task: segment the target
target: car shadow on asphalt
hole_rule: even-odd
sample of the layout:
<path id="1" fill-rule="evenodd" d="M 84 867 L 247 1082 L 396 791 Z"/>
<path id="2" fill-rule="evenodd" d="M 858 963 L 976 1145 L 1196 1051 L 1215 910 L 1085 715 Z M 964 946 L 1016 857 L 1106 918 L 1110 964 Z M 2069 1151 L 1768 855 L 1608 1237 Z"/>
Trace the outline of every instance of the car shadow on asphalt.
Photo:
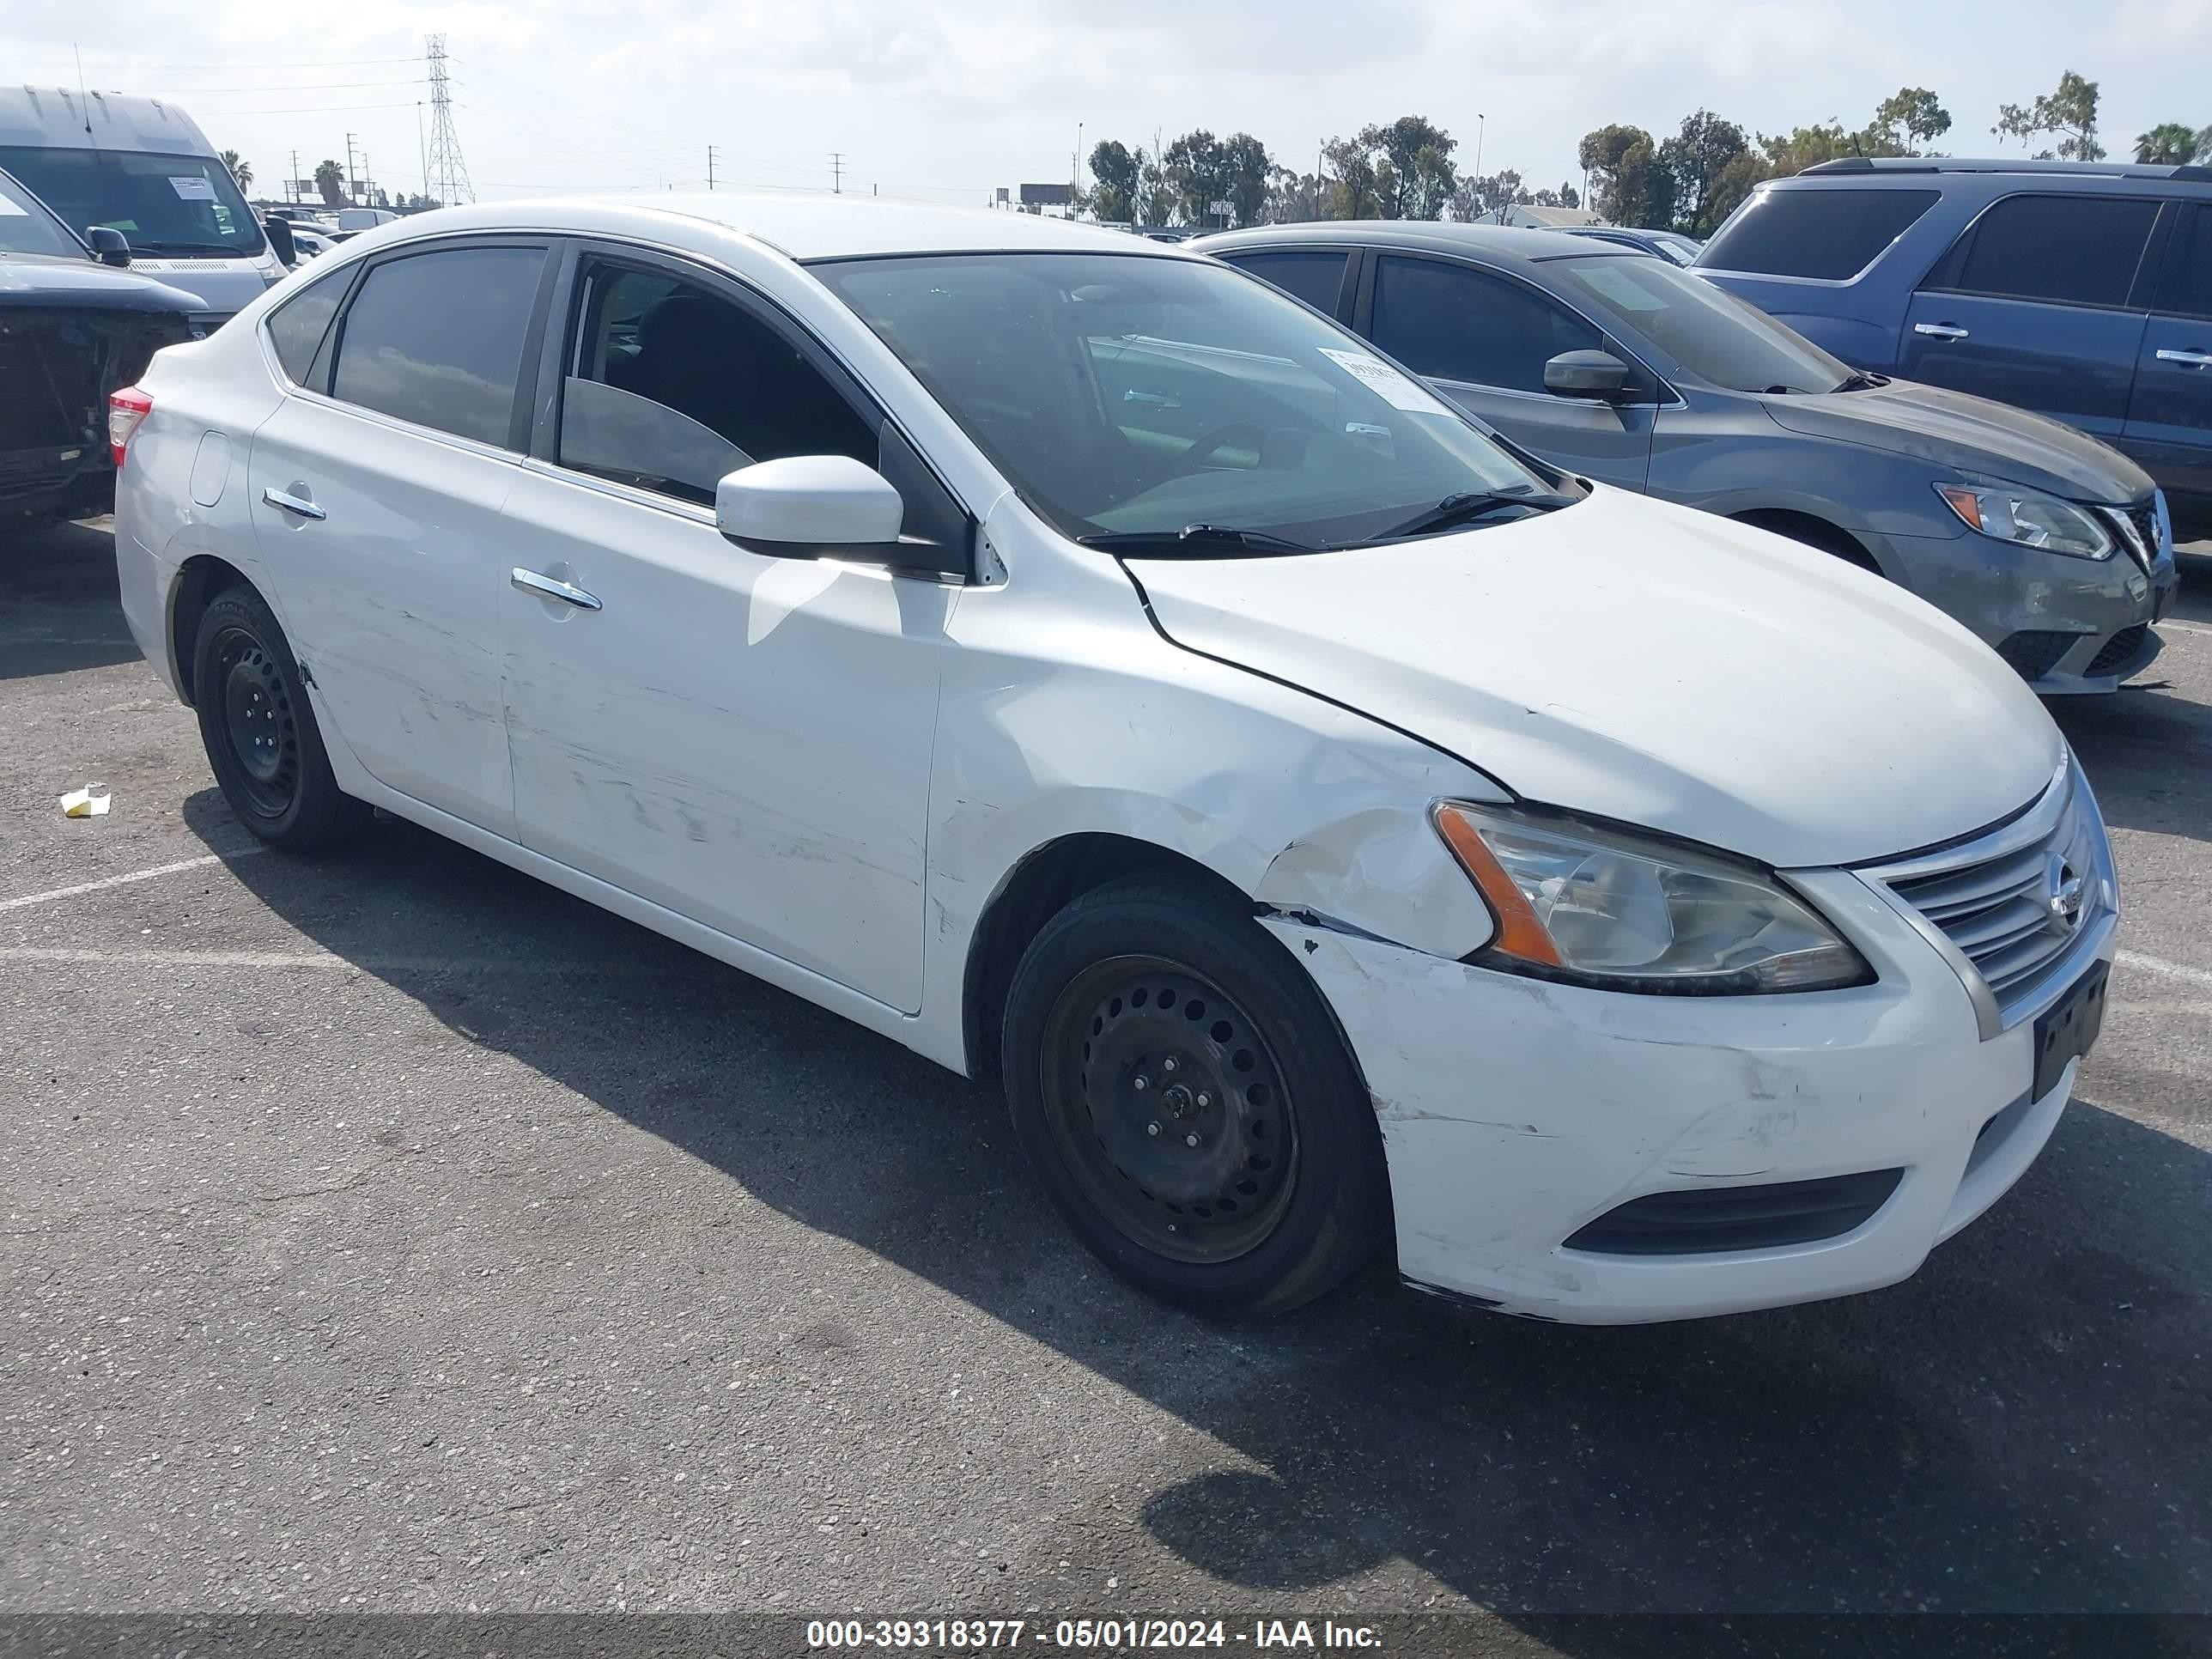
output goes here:
<path id="1" fill-rule="evenodd" d="M 1474 1313 L 1401 1290 L 1386 1271 L 1274 1324 L 1217 1326 L 1157 1305 L 1106 1274 L 1066 1236 L 1017 1157 L 997 1094 L 943 1072 L 891 1042 L 412 826 L 386 821 L 350 849 L 313 860 L 279 855 L 236 863 L 234 877 L 302 933 L 419 1002 L 464 1040 L 498 1051 L 713 1167 L 740 1194 L 878 1255 L 1219 1441 L 1224 1466 L 1146 1493 L 1096 1499 L 1181 1559 L 1236 1590 L 1319 1591 L 1396 1558 L 1568 1653 L 1711 1652 L 1716 1631 L 1583 1622 L 1589 1613 L 2202 1611 L 2208 1601 L 2206 1493 L 2212 1491 L 2212 1393 L 2203 1384 L 2212 1249 L 2212 1158 L 2083 1099 L 2017 1190 L 1901 1287 L 1829 1304 L 1686 1324 L 1591 1331 Z M 185 818 L 211 847 L 234 844 L 237 827 L 212 789 L 189 800 Z M 530 963 L 529 976 L 424 965 L 457 938 L 474 961 Z"/>
<path id="2" fill-rule="evenodd" d="M 78 671 L 137 660 L 140 655 L 120 608 L 112 534 L 102 524 L 61 524 L 19 532 L 0 532 L 0 680 Z"/>

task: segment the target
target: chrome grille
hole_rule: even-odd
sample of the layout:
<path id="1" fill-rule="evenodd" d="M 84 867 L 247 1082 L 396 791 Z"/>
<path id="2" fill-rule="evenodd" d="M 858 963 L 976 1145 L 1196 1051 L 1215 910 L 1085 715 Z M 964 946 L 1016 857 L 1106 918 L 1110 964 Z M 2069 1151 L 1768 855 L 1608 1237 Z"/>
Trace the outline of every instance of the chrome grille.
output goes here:
<path id="1" fill-rule="evenodd" d="M 2076 767 L 2070 763 L 2048 794 L 2016 823 L 1966 845 L 1869 872 L 1952 945 L 1986 986 L 2001 1029 L 2016 1024 L 2039 994 L 2077 965 L 2076 949 L 2118 906 L 2103 825 Z"/>

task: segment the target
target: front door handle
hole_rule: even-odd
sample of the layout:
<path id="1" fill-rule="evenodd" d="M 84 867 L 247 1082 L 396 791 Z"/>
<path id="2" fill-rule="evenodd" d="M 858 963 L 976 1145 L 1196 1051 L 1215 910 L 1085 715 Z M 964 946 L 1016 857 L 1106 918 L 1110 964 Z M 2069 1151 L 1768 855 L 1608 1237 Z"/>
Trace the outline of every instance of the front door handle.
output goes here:
<path id="1" fill-rule="evenodd" d="M 598 611 L 603 608 L 600 599 L 590 592 L 570 583 L 519 567 L 511 571 L 511 586 L 542 597 L 558 600 L 589 611 Z"/>
<path id="2" fill-rule="evenodd" d="M 263 498 L 265 502 L 306 519 L 319 521 L 328 518 L 325 510 L 311 501 L 271 486 L 264 488 Z"/>
<path id="3" fill-rule="evenodd" d="M 2212 368 L 2212 353 L 2174 349 L 2159 349 L 2155 355 L 2159 361 L 2185 364 L 2199 368 Z"/>
<path id="4" fill-rule="evenodd" d="M 1961 341 L 1969 337 L 1969 330 L 1948 324 L 1931 323 L 1914 324 L 1914 331 L 1920 335 L 1948 342 Z"/>

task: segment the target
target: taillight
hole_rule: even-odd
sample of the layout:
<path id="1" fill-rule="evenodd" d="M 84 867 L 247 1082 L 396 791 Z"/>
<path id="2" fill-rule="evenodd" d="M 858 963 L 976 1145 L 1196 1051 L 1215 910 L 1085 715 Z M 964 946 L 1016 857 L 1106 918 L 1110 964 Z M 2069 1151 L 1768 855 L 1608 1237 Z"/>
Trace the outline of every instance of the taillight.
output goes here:
<path id="1" fill-rule="evenodd" d="M 153 409 L 153 401 L 149 395 L 133 385 L 112 392 L 109 401 L 108 433 L 113 465 L 119 470 L 123 466 L 130 440 Z"/>

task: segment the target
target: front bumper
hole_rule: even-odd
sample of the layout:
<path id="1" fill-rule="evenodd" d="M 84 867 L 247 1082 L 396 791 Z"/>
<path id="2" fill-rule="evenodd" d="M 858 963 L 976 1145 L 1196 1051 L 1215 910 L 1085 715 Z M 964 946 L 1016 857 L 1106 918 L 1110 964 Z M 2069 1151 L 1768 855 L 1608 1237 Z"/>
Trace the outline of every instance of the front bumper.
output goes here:
<path id="1" fill-rule="evenodd" d="M 2031 1098 L 2035 1020 L 2027 1017 L 1984 1040 L 1975 1003 L 1955 967 L 1870 882 L 1847 871 L 1799 878 L 1877 969 L 1875 984 L 1838 991 L 1762 997 L 1674 998 L 1615 994 L 1522 978 L 1279 917 L 1267 923 L 1310 973 L 1347 1035 L 1374 1097 L 1390 1174 L 1400 1272 L 1409 1283 L 1526 1316 L 1571 1322 L 1624 1323 L 1716 1315 L 1841 1296 L 1893 1284 L 1913 1273 L 1936 1244 L 1975 1219 L 2021 1176 L 2048 1139 L 2069 1097 L 2078 1061 L 2041 1098 Z M 1776 1247 L 1673 1255 L 1613 1255 L 1569 1248 L 1566 1242 L 1590 1223 L 1646 1194 L 1812 1181 L 1893 1170 L 1904 1172 L 1869 1218 L 1836 1237 Z M 2085 929 L 2065 984 L 2112 953 L 2112 916 Z"/>

